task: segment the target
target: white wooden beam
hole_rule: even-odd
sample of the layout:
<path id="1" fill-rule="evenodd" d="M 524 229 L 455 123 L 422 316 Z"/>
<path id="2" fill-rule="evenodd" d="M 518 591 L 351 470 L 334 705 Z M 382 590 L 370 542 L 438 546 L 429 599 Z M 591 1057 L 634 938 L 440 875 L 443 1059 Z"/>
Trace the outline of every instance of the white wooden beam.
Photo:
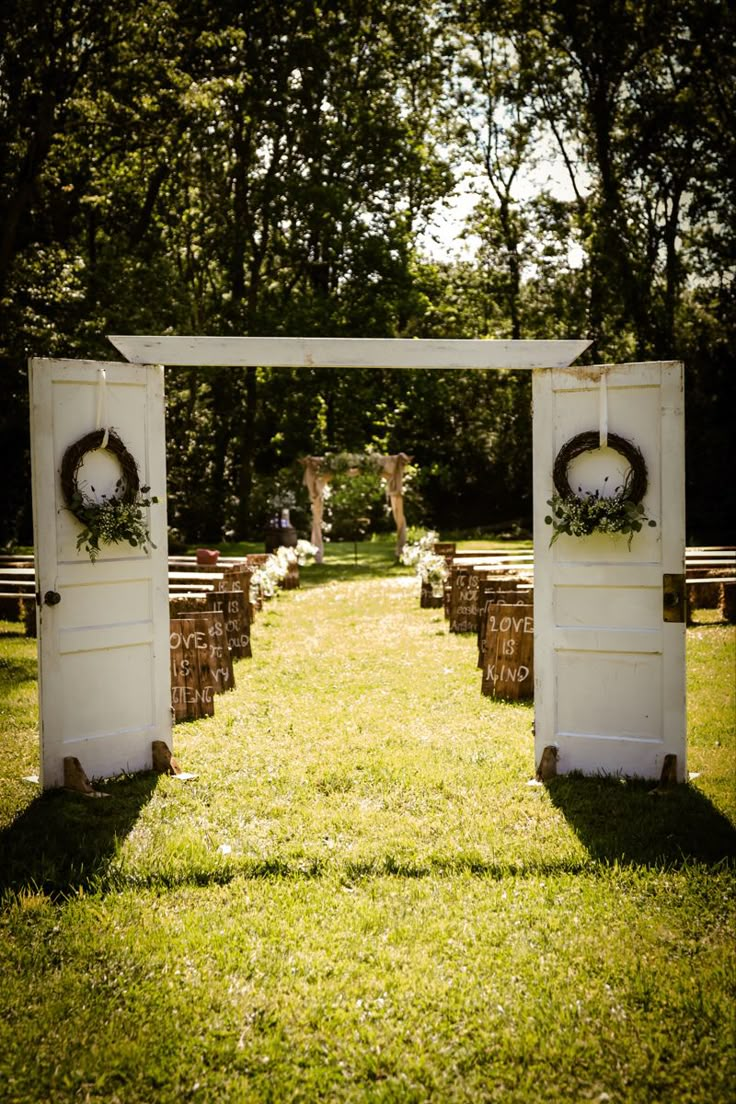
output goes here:
<path id="1" fill-rule="evenodd" d="M 179 366 L 244 366 L 308 368 L 356 367 L 360 368 L 503 369 L 565 368 L 578 358 L 591 344 L 588 340 L 436 340 L 349 338 L 169 336 L 137 336 L 111 335 L 108 339 L 127 360 L 134 363 Z"/>

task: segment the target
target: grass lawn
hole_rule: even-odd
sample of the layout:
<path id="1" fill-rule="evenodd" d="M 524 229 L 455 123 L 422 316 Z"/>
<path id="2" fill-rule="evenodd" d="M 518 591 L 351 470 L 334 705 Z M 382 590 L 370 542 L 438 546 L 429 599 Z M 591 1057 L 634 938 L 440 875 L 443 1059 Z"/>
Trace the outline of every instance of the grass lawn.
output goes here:
<path id="1" fill-rule="evenodd" d="M 23 777 L 38 769 L 34 644 L 0 624 L 0 887 L 0 1100 L 9 1104 L 73 1101 L 167 1104 L 182 1101 L 599 1102 L 724 1104 L 735 1097 L 736 822 L 733 629 L 711 621 L 688 629 L 690 768 L 699 777 L 661 798 L 642 783 L 564 778 L 533 788 L 532 709 L 482 698 L 472 638 L 449 635 L 439 611 L 420 610 L 415 579 L 391 565 L 390 544 L 362 545 L 329 547 L 326 565 L 304 569 L 302 590 L 282 594 L 265 608 L 253 627 L 254 658 L 236 663 L 237 689 L 218 698 L 216 717 L 175 727 L 175 753 L 194 781 L 146 775 L 106 782 L 109 800 L 92 800 L 59 791 L 42 797 Z"/>

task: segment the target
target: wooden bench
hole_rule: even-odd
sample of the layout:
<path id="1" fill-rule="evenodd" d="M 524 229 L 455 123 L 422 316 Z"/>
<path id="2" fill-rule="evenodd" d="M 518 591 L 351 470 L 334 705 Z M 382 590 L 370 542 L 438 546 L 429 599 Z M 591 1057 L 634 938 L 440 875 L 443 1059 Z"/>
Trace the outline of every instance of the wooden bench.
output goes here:
<path id="1" fill-rule="evenodd" d="M 507 552 L 502 549 L 470 549 L 456 550 L 449 561 L 450 574 L 445 589 L 445 613 L 450 623 L 451 631 L 465 632 L 480 631 L 484 605 L 478 588 L 487 580 L 493 582 L 506 580 L 533 586 L 533 551 Z M 687 547 L 685 560 L 688 609 L 701 608 L 719 608 L 725 621 L 734 622 L 736 566 L 736 550 L 733 546 Z M 471 574 L 478 576 L 479 583 L 470 582 Z"/>

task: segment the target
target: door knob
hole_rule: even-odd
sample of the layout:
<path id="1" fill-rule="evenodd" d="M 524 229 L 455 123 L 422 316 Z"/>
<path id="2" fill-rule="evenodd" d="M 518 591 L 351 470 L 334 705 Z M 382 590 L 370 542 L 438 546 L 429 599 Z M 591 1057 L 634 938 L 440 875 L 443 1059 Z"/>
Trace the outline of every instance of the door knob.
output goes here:
<path id="1" fill-rule="evenodd" d="M 61 596 L 57 591 L 50 590 L 45 593 L 44 598 L 44 603 L 49 606 L 53 606 L 58 604 L 61 600 Z"/>

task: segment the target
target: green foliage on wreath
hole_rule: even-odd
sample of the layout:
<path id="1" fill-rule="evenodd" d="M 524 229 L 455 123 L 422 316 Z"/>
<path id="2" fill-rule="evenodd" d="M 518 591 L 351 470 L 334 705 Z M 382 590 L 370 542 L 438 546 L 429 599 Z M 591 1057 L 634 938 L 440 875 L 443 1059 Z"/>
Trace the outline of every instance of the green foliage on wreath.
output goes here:
<path id="1" fill-rule="evenodd" d="M 156 547 L 151 539 L 144 510 L 159 500 L 156 496 L 151 496 L 149 487 L 143 486 L 132 502 L 127 502 L 117 497 L 101 496 L 102 501 L 98 502 L 84 495 L 80 490 L 76 490 L 70 499 L 68 508 L 84 527 L 77 537 L 76 546 L 78 550 L 84 548 L 93 562 L 98 558 L 101 544 L 129 543 L 133 547 L 147 551 L 149 547 Z M 117 480 L 116 491 L 120 492 L 123 480 Z"/>
<path id="2" fill-rule="evenodd" d="M 646 523 L 650 527 L 656 526 L 656 522 L 647 517 L 643 503 L 632 500 L 630 488 L 631 478 L 630 472 L 625 482 L 609 497 L 601 495 L 599 491 L 583 492 L 578 487 L 578 494 L 565 496 L 555 493 L 547 503 L 553 512 L 545 517 L 545 523 L 553 526 L 552 544 L 563 534 L 578 537 L 586 536 L 595 532 L 627 535 L 629 548 L 635 533 L 640 531 Z"/>

